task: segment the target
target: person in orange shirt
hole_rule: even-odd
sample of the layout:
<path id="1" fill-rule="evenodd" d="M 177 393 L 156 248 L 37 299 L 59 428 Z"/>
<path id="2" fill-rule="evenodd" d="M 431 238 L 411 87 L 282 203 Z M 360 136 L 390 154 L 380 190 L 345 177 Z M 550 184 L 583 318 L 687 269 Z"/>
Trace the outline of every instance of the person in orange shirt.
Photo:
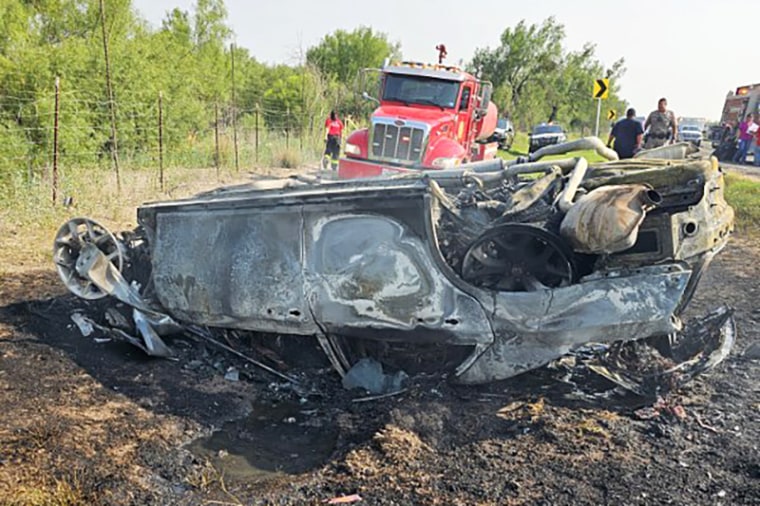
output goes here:
<path id="1" fill-rule="evenodd" d="M 325 169 L 328 161 L 331 166 L 332 170 L 337 170 L 340 153 L 340 149 L 343 124 L 333 109 L 325 122 L 325 134 L 326 146 L 323 159 L 323 169 Z"/>

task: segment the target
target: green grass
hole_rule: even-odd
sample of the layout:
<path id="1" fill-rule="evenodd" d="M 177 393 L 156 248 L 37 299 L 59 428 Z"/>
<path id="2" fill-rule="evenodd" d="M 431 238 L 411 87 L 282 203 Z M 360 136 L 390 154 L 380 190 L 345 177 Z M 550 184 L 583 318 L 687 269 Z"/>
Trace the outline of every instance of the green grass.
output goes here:
<path id="1" fill-rule="evenodd" d="M 733 174 L 729 174 L 725 176 L 726 185 L 725 196 L 727 201 L 734 208 L 736 215 L 736 223 L 739 228 L 754 230 L 760 230 L 760 181 Z"/>
<path id="2" fill-rule="evenodd" d="M 506 160 L 511 160 L 521 156 L 527 156 L 529 143 L 527 133 L 517 132 L 512 147 L 506 151 L 499 151 L 499 156 Z M 582 150 L 560 155 L 545 156 L 542 160 L 554 160 L 580 156 L 585 158 L 588 162 L 592 163 L 605 161 L 605 159 L 599 155 L 593 150 Z M 574 140 L 580 138 L 578 135 L 570 135 L 568 140 Z"/>

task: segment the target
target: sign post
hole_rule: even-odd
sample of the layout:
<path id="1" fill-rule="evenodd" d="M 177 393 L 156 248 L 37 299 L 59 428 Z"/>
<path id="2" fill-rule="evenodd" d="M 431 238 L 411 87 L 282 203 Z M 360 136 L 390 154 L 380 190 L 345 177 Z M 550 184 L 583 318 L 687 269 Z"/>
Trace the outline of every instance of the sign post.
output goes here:
<path id="1" fill-rule="evenodd" d="M 597 99 L 597 109 L 595 127 L 595 136 L 598 137 L 599 135 L 600 112 L 601 110 L 601 99 Z"/>
<path id="2" fill-rule="evenodd" d="M 596 119 L 595 136 L 598 137 L 599 133 L 599 125 L 601 109 L 601 99 L 607 99 L 609 94 L 609 79 L 607 78 L 593 80 L 593 88 L 592 97 L 597 99 L 597 110 Z"/>

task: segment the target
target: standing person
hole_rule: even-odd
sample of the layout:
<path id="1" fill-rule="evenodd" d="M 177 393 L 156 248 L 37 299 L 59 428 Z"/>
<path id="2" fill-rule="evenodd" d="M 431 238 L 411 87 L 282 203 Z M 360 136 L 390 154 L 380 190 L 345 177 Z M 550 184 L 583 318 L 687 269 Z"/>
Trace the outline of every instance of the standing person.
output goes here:
<path id="1" fill-rule="evenodd" d="M 756 132 L 755 142 L 754 155 L 754 163 L 753 161 L 754 166 L 759 167 L 760 167 L 760 128 L 758 128 Z"/>
<path id="2" fill-rule="evenodd" d="M 326 168 L 326 161 L 329 160 L 332 170 L 337 170 L 339 157 L 343 124 L 333 109 L 325 122 L 325 134 L 326 146 L 323 161 L 323 168 Z"/>
<path id="3" fill-rule="evenodd" d="M 736 151 L 736 135 L 732 124 L 730 121 L 725 123 L 721 135 L 719 144 L 713 155 L 717 157 L 721 161 L 731 162 Z"/>
<path id="4" fill-rule="evenodd" d="M 644 128 L 648 130 L 647 139 L 644 146 L 645 149 L 649 149 L 659 147 L 668 143 L 668 140 L 675 143 L 677 128 L 677 122 L 674 113 L 667 109 L 667 101 L 664 97 L 658 100 L 657 110 L 650 113 L 645 122 Z"/>
<path id="5" fill-rule="evenodd" d="M 753 133 L 757 127 L 753 127 L 754 123 L 751 114 L 747 114 L 745 120 L 740 123 L 738 129 L 738 139 L 739 141 L 737 150 L 732 159 L 732 162 L 737 163 L 745 163 L 745 159 L 750 145 L 752 141 Z"/>
<path id="6" fill-rule="evenodd" d="M 617 152 L 620 159 L 632 158 L 635 153 L 641 148 L 643 133 L 643 128 L 640 122 L 634 119 L 636 112 L 634 108 L 629 108 L 626 112 L 626 118 L 619 120 L 613 127 L 608 138 L 607 145 L 609 148 L 614 138 L 614 150 Z"/>
<path id="7" fill-rule="evenodd" d="M 728 142 L 734 134 L 733 130 L 733 126 L 731 122 L 730 121 L 725 123 L 724 128 L 722 132 L 721 138 L 721 142 Z"/>

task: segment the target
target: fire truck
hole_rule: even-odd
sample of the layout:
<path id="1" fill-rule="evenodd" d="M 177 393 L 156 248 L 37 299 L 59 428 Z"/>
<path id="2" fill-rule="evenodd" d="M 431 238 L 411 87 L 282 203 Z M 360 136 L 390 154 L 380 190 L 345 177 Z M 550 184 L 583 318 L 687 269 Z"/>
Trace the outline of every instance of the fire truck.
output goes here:
<path id="1" fill-rule="evenodd" d="M 734 91 L 728 93 L 724 105 L 721 117 L 721 124 L 724 125 L 730 122 L 734 127 L 749 114 L 760 114 L 760 83 L 752 85 L 747 85 L 739 87 Z"/>
<path id="2" fill-rule="evenodd" d="M 384 64 L 379 71 L 379 97 L 371 97 L 365 90 L 363 97 L 377 102 L 378 106 L 371 115 L 369 127 L 353 131 L 346 140 L 345 155 L 339 160 L 338 176 L 344 179 L 370 177 L 427 169 L 455 168 L 459 164 L 495 158 L 498 148 L 497 142 L 489 142 L 496 126 L 498 113 L 495 105 L 491 102 L 492 84 L 481 80 L 455 66 L 409 62 Z"/>

